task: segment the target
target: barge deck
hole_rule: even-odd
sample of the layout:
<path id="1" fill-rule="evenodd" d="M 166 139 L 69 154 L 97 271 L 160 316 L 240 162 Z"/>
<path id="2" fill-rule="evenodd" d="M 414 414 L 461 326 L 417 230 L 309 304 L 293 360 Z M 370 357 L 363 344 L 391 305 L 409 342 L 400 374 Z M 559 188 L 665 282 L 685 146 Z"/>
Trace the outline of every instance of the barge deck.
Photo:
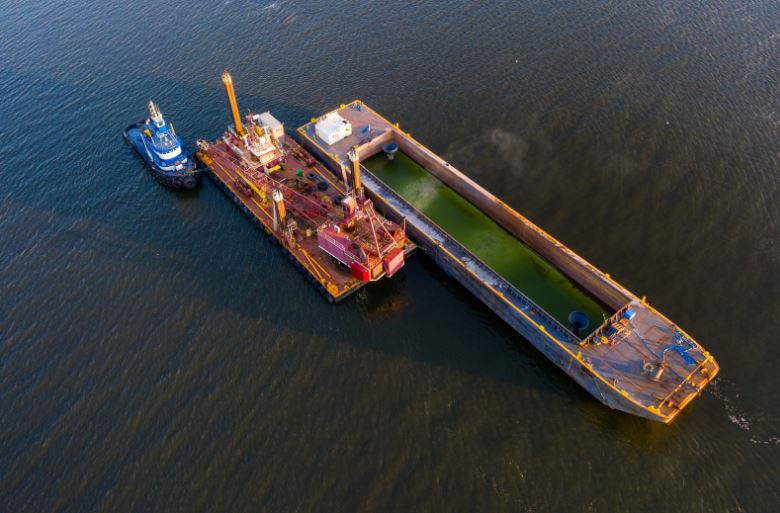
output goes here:
<path id="1" fill-rule="evenodd" d="M 299 267 L 320 292 L 330 301 L 337 302 L 342 300 L 358 290 L 367 283 L 352 276 L 349 270 L 338 264 L 331 258 L 323 258 L 315 237 L 306 237 L 284 248 L 288 258 Z M 228 164 L 203 151 L 198 151 L 197 156 L 205 164 L 208 175 L 250 219 L 276 244 L 282 243 L 274 233 L 274 214 L 272 200 L 266 195 L 262 195 L 257 191 L 247 197 L 242 185 L 250 183 L 249 177 L 243 175 L 239 168 Z M 346 194 L 344 189 L 331 173 L 324 169 L 318 164 L 307 166 L 303 156 L 303 150 L 293 141 L 288 138 L 283 146 L 288 153 L 286 171 L 280 171 L 291 179 L 296 176 L 296 169 L 306 170 L 308 180 L 314 183 L 325 182 L 329 184 L 330 196 L 335 197 Z M 227 149 L 222 141 L 216 146 L 226 155 Z"/>

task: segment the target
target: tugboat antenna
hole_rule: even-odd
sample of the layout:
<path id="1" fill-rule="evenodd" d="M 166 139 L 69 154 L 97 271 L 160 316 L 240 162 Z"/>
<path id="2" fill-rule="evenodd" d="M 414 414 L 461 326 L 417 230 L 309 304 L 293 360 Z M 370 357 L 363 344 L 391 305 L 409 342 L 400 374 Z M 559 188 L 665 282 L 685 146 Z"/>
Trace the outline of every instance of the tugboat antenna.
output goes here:
<path id="1" fill-rule="evenodd" d="M 150 100 L 149 105 L 149 110 L 151 118 L 159 128 L 163 122 L 163 117 L 158 107 L 154 102 Z"/>

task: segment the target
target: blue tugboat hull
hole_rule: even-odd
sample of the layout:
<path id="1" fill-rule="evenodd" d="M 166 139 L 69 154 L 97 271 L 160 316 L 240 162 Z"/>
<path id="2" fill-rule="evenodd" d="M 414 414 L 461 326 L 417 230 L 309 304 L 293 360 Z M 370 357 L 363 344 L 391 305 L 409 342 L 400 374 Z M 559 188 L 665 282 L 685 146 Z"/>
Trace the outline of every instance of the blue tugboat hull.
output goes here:
<path id="1" fill-rule="evenodd" d="M 154 179 L 161 184 L 167 187 L 175 189 L 192 189 L 196 187 L 200 179 L 201 174 L 201 170 L 197 169 L 196 160 L 193 156 L 187 156 L 187 160 L 182 169 L 163 169 L 153 158 L 150 154 L 147 148 L 143 131 L 145 125 L 142 121 L 127 127 L 124 132 L 124 137 L 127 144 L 134 148 L 139 155 L 144 161 Z"/>

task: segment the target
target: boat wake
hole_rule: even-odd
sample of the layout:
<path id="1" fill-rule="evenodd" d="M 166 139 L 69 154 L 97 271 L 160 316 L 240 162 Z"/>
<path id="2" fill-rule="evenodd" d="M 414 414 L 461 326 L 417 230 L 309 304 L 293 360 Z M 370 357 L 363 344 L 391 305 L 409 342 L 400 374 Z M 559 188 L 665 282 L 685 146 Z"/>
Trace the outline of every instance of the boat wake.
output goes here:
<path id="1" fill-rule="evenodd" d="M 724 383 L 722 379 L 717 379 L 710 384 L 708 391 L 722 403 L 726 414 L 730 422 L 745 431 L 749 431 L 762 428 L 763 420 L 750 415 L 744 411 L 735 403 L 735 399 L 739 399 L 739 394 L 734 394 L 733 399 L 723 388 L 728 387 Z M 757 436 L 755 435 L 750 437 L 749 441 L 754 444 L 761 445 L 780 445 L 780 436 L 775 435 L 765 436 Z"/>
<path id="2" fill-rule="evenodd" d="M 268 13 L 273 13 L 273 19 L 280 22 L 282 26 L 287 26 L 297 19 L 297 14 L 284 7 L 282 1 L 274 1 L 260 9 Z"/>

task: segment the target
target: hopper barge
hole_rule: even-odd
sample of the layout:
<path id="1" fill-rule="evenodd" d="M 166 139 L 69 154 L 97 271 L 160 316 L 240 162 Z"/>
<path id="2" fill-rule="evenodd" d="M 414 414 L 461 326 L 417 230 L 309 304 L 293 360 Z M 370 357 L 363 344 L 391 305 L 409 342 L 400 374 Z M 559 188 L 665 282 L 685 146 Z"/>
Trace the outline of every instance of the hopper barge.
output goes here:
<path id="1" fill-rule="evenodd" d="M 406 239 L 405 226 L 393 222 L 376 213 L 371 199 L 365 196 L 357 166 L 351 174 L 351 180 L 340 182 L 293 140 L 285 136 L 283 125 L 268 112 L 257 114 L 250 113 L 242 120 L 238 108 L 231 76 L 226 71 L 222 76 L 234 122 L 217 142 L 198 141 L 197 157 L 204 163 L 211 178 L 235 203 L 285 251 L 289 260 L 296 264 L 330 302 L 340 301 L 369 282 L 392 276 L 403 267 L 406 256 L 416 247 Z"/>
<path id="2" fill-rule="evenodd" d="M 716 375 L 720 368 L 712 356 L 690 336 L 646 302 L 603 273 L 438 156 L 358 99 L 300 127 L 296 133 L 304 146 L 326 164 L 337 177 L 357 173 L 366 192 L 385 215 L 405 225 L 411 238 L 444 270 L 463 285 L 597 399 L 611 408 L 669 424 Z"/>

